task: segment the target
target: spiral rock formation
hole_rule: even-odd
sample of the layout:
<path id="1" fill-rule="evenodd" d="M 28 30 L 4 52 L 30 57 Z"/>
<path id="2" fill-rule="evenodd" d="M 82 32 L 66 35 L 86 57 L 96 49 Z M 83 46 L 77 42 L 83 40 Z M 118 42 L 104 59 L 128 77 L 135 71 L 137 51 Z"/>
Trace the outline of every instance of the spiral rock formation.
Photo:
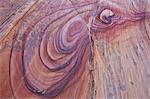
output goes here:
<path id="1" fill-rule="evenodd" d="M 52 98 L 61 99 L 99 99 L 99 97 L 103 99 L 111 97 L 120 97 L 116 99 L 122 99 L 123 92 L 125 89 L 121 81 L 124 77 L 121 67 L 122 66 L 121 62 L 127 61 L 125 59 L 132 59 L 136 67 L 137 65 L 135 59 L 131 57 L 129 51 L 126 55 L 120 51 L 124 50 L 118 47 L 118 50 L 114 42 L 115 42 L 119 45 L 122 39 L 134 35 L 135 30 L 141 36 L 141 40 L 137 39 L 137 41 L 146 46 L 148 45 L 149 37 L 149 32 L 146 26 L 146 21 L 150 19 L 150 12 L 140 5 L 142 3 L 144 6 L 145 2 L 136 0 L 136 3 L 132 4 L 133 10 L 124 8 L 125 0 L 118 2 L 115 0 L 100 0 L 102 1 L 94 0 L 28 0 L 24 0 L 24 3 L 15 4 L 20 6 L 13 7 L 17 10 L 9 10 L 13 13 L 4 20 L 3 18 L 7 16 L 6 14 L 2 15 L 0 21 L 5 20 L 0 23 L 0 71 L 1 73 L 0 78 L 1 84 L 0 88 L 3 96 L 2 99 L 12 98 L 17 99 L 54 99 Z M 141 55 L 143 55 L 140 61 L 143 59 L 148 60 L 148 59 L 145 54 L 144 50 Z M 136 45 L 134 39 L 132 39 L 132 46 Z M 137 5 L 141 7 L 141 9 L 137 9 Z M 150 49 L 149 45 L 146 49 Z M 125 56 L 123 56 L 120 58 L 121 54 Z M 148 84 L 145 81 L 144 84 Z M 124 60 L 121 58 L 125 57 Z M 116 91 L 116 96 L 114 95 Z M 136 54 L 138 54 L 137 50 Z"/>
<path id="2" fill-rule="evenodd" d="M 76 82 L 80 82 L 75 86 L 83 86 L 81 90 L 75 89 L 79 91 L 78 93 L 87 94 L 87 92 L 84 93 L 84 83 L 88 81 L 87 71 L 89 58 L 92 56 L 91 49 L 91 45 L 89 33 L 90 32 L 86 21 L 84 18 L 84 13 L 86 10 L 79 12 L 82 14 L 78 14 L 75 9 L 70 7 L 66 8 L 60 8 L 56 11 L 46 12 L 41 10 L 49 7 L 49 5 L 43 6 L 40 9 L 40 4 L 31 12 L 27 13 L 19 24 L 17 24 L 15 33 L 13 36 L 12 46 L 11 50 L 9 67 L 10 69 L 10 81 L 12 89 L 14 96 L 19 98 L 18 92 L 19 90 L 30 91 L 29 93 L 46 98 L 53 98 L 57 96 L 65 90 L 67 90 Z M 20 88 L 25 86 L 25 89 Z M 40 14 L 41 16 L 37 15 Z"/>

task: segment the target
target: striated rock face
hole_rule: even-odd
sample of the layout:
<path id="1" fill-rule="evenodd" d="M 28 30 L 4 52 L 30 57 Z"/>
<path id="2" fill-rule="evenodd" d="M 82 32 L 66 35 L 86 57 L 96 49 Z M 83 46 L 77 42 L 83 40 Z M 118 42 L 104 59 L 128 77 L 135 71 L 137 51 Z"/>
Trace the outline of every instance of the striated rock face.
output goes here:
<path id="1" fill-rule="evenodd" d="M 93 0 L 44 0 L 8 1 L 8 6 L 5 1 L 1 0 L 2 3 L 0 15 L 0 83 L 0 97 L 4 99 L 14 98 L 17 99 L 89 99 L 148 99 L 150 96 L 150 89 L 149 85 L 150 81 L 150 38 L 150 2 L 145 0 L 100 0 L 101 1 Z M 14 9 L 11 9 L 10 5 L 13 5 Z"/>

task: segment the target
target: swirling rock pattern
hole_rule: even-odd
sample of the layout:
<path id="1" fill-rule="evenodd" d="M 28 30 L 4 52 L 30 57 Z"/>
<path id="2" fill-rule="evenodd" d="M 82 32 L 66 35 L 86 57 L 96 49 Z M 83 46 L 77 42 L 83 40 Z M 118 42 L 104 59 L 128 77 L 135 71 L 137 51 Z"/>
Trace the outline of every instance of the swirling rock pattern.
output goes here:
<path id="1" fill-rule="evenodd" d="M 88 34 L 87 34 L 89 31 L 84 21 L 78 16 L 77 16 L 72 19 L 70 19 L 67 23 L 60 26 L 59 27 L 56 31 L 51 29 L 47 30 L 47 29 L 51 27 L 51 24 L 48 28 L 47 25 L 41 32 L 41 28 L 38 33 L 37 29 L 30 32 L 27 33 L 29 33 L 20 43 L 22 47 L 22 50 L 20 54 L 22 59 L 22 67 L 24 80 L 27 87 L 30 91 L 39 95 L 44 95 L 48 97 L 53 97 L 59 94 L 69 82 L 73 78 L 76 73 L 80 74 L 84 69 L 84 65 L 86 65 L 86 61 L 85 57 L 89 58 L 90 52 L 90 48 L 89 43 L 90 45 Z M 14 61 L 16 60 L 11 60 Z"/>
<path id="2" fill-rule="evenodd" d="M 92 55 L 91 50 L 91 44 L 90 40 L 88 24 L 85 19 L 86 17 L 85 12 L 89 11 L 89 9 L 84 9 L 80 11 L 80 15 L 73 6 L 63 7 L 63 6 L 59 8 L 59 4 L 60 5 L 69 5 L 68 2 L 59 1 L 62 3 L 59 3 L 58 0 L 54 6 L 50 6 L 51 2 L 38 2 L 35 4 L 36 8 L 33 8 L 33 10 L 23 16 L 22 21 L 16 25 L 13 37 L 11 51 L 10 55 L 9 66 L 10 71 L 9 72 L 11 89 L 15 98 L 22 98 L 21 94 L 25 94 L 24 98 L 29 97 L 33 97 L 32 94 L 40 97 L 47 98 L 53 98 L 57 96 L 66 90 L 68 90 L 73 95 L 77 94 L 81 94 L 80 96 L 85 96 L 87 94 L 86 89 L 89 81 L 88 72 L 88 64 L 89 58 Z M 85 4 L 79 5 L 81 8 L 89 5 Z M 71 91 L 73 87 L 75 90 Z M 57 10 L 55 6 L 57 6 L 58 6 Z M 23 93 L 19 93 L 21 90 Z M 56 2 L 54 0 L 53 4 Z M 47 10 L 45 13 L 45 8 Z M 74 96 L 78 98 L 79 96 Z M 69 96 L 68 98 L 73 96 Z M 80 87 L 81 89 L 77 88 Z"/>
<path id="3" fill-rule="evenodd" d="M 130 49 L 123 53 L 123 49 L 117 48 L 119 44 L 122 48 L 122 42 L 126 41 L 128 46 L 130 42 L 132 47 L 136 45 L 139 47 L 143 45 L 146 50 L 150 50 L 149 43 L 149 29 L 146 28 L 150 18 L 150 12 L 147 7 L 148 1 L 141 1 L 135 0 L 135 2 L 122 0 L 118 2 L 114 0 L 107 1 L 103 0 L 99 1 L 95 0 L 44 0 L 28 0 L 24 5 L 20 4 L 21 8 L 13 7 L 17 10 L 7 18 L 9 19 L 3 21 L 0 27 L 0 71 L 4 77 L 0 76 L 1 84 L 2 99 L 12 98 L 19 99 L 54 99 L 52 98 L 61 99 L 100 99 L 98 98 L 107 99 L 121 99 L 124 97 L 128 98 L 131 95 L 127 95 L 129 91 L 124 92 L 126 83 L 121 79 L 125 79 L 125 73 L 121 70 L 127 66 L 122 67 L 121 62 L 125 62 L 127 58 L 129 62 L 133 59 L 134 66 L 138 66 L 132 54 Z M 140 57 L 139 61 L 144 60 L 148 60 L 149 54 L 143 50 L 140 55 L 134 57 Z M 144 78 L 143 90 L 147 92 L 142 94 L 146 99 L 149 93 L 147 88 L 144 85 L 147 84 L 143 73 L 140 74 Z M 149 61 L 142 61 L 144 65 L 139 65 L 145 69 Z M 133 4 L 126 6 L 131 9 L 126 8 L 125 4 L 129 2 Z M 125 34 L 132 38 L 131 41 L 128 40 Z M 137 34 L 132 33 L 136 30 Z M 121 55 L 126 57 L 122 59 Z M 141 30 L 137 31 L 140 26 Z M 135 43 L 136 41 L 140 44 L 139 45 Z M 136 36 L 136 39 L 131 36 Z M 145 5 L 144 7 L 140 5 Z M 137 50 L 136 54 L 138 54 Z M 127 62 L 123 64 L 129 63 Z"/>

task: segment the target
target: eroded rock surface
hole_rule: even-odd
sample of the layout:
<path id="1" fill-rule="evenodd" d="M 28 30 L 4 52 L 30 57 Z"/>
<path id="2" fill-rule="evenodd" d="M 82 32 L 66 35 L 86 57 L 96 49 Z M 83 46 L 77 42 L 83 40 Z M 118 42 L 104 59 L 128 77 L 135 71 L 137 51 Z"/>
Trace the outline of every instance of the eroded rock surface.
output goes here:
<path id="1" fill-rule="evenodd" d="M 9 5 L 1 6 L 0 33 L 0 91 L 2 99 L 12 98 L 19 99 L 54 99 L 52 98 L 61 99 L 134 99 L 148 99 L 150 96 L 149 78 L 150 74 L 150 10 L 150 2 L 145 0 L 100 0 L 99 1 L 95 0 L 29 0 L 27 1 L 15 1 L 12 3 L 8 1 L 14 7 L 13 11 Z M 6 2 L 2 0 L 1 2 L 6 3 Z M 8 16 L 12 17 L 7 18 Z"/>

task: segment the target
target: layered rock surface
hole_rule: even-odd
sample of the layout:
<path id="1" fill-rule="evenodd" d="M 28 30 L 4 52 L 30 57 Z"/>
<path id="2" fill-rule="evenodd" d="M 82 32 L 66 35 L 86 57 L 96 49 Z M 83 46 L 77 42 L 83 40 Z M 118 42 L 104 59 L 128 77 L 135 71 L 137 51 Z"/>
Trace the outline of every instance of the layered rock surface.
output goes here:
<path id="1" fill-rule="evenodd" d="M 61 99 L 149 99 L 150 95 L 150 89 L 149 85 L 150 81 L 150 7 L 150 2 L 145 0 L 102 0 L 98 1 L 94 0 L 31 0 L 19 1 L 15 0 L 7 5 L 6 1 L 1 1 L 0 28 L 0 97 L 3 99 L 15 98 L 16 99 L 54 99 L 52 98 Z M 14 9 L 11 9 L 10 5 L 13 5 Z"/>

